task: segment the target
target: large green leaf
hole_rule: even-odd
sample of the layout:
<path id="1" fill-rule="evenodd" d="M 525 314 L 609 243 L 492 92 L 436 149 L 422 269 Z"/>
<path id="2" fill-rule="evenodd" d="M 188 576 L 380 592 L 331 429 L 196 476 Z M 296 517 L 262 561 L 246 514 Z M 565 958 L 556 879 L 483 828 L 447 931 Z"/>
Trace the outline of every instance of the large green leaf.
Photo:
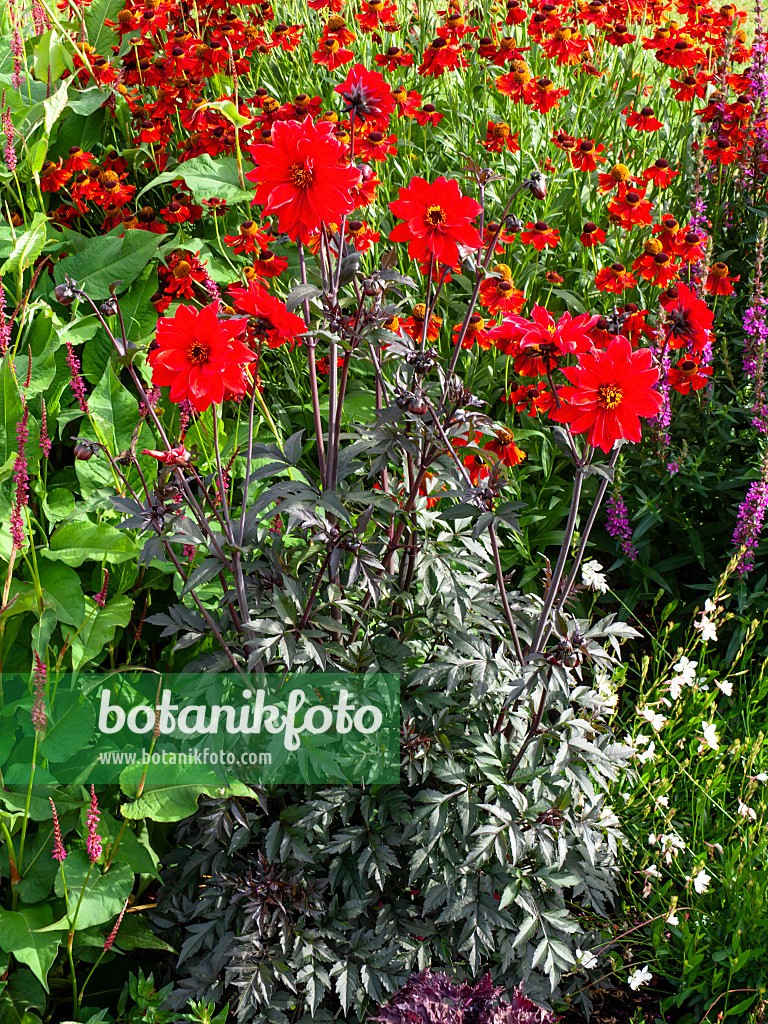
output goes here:
<path id="1" fill-rule="evenodd" d="M 139 549 L 127 533 L 105 523 L 94 523 L 89 521 L 68 523 L 58 528 L 50 538 L 50 547 L 44 552 L 47 558 L 73 566 L 80 566 L 87 560 L 121 562 L 137 556 Z"/>
<path id="2" fill-rule="evenodd" d="M 227 157 L 215 159 L 206 153 L 186 161 L 173 170 L 164 172 L 151 182 L 137 195 L 136 200 L 148 190 L 182 177 L 196 199 L 209 199 L 214 198 L 223 199 L 230 203 L 249 202 L 253 199 L 253 192 L 243 191 L 240 187 L 236 160 L 232 157 Z"/>
<path id="3" fill-rule="evenodd" d="M 65 762 L 82 751 L 92 737 L 95 723 L 95 712 L 92 704 L 78 692 L 65 694 L 56 699 L 53 707 L 49 712 L 49 723 L 44 739 L 39 743 L 42 756 L 55 763 Z M 75 641 L 80 639 L 82 632 L 73 641 L 73 659 Z"/>
<path id="4" fill-rule="evenodd" d="M 106 24 L 106 21 L 116 22 L 118 14 L 122 11 L 125 5 L 123 0 L 94 0 L 94 2 L 86 7 L 84 15 L 88 41 L 96 54 L 108 54 L 112 43 L 119 43 L 119 36 L 114 28 Z"/>
<path id="5" fill-rule="evenodd" d="M 139 783 L 145 771 L 143 764 L 138 763 L 124 768 L 120 776 L 121 790 L 134 802 L 121 805 L 121 812 L 124 818 L 135 820 L 146 818 L 156 821 L 167 822 L 179 821 L 195 812 L 199 796 L 212 794 L 247 796 L 253 795 L 249 787 L 236 782 L 225 788 L 212 772 L 206 773 L 197 765 L 157 765 L 149 767 L 141 797 L 136 798 Z M 210 782 L 202 782 L 205 774 L 209 776 Z"/>
<path id="6" fill-rule="evenodd" d="M 130 618 L 133 605 L 131 600 L 126 596 L 119 596 L 109 601 L 103 608 L 99 608 L 88 620 L 78 634 L 71 642 L 73 670 L 78 671 L 88 663 L 103 653 L 105 648 L 113 639 L 117 628 L 126 626 Z M 88 604 L 93 603 L 88 598 Z"/>
<path id="7" fill-rule="evenodd" d="M 38 553 L 38 572 L 46 603 L 50 602 L 60 622 L 79 628 L 85 617 L 85 601 L 79 576 L 75 570 L 62 562 L 52 562 L 46 556 L 45 550 Z"/>
<path id="8" fill-rule="evenodd" d="M 138 404 L 135 398 L 123 387 L 110 364 L 99 383 L 89 397 L 89 406 L 92 417 L 101 429 L 104 441 L 112 451 L 123 451 L 129 446 L 135 425 L 138 421 Z"/>
<path id="9" fill-rule="evenodd" d="M 94 301 L 108 297 L 110 285 L 119 281 L 116 290 L 121 293 L 136 279 L 155 254 L 160 240 L 157 234 L 136 229 L 126 232 L 123 238 L 114 235 L 98 236 L 90 239 L 82 250 L 58 262 L 54 269 L 54 278 L 57 284 L 63 282 L 66 274 L 74 280 Z"/>
<path id="10" fill-rule="evenodd" d="M 133 887 L 134 875 L 130 868 L 116 861 L 105 875 L 96 864 L 89 873 L 90 863 L 85 853 L 79 850 L 72 853 L 66 860 L 64 873 L 66 880 L 70 910 L 68 916 L 48 926 L 51 930 L 73 920 L 79 897 L 85 885 L 85 890 L 76 919 L 76 930 L 81 930 L 111 921 L 119 914 Z M 60 872 L 56 880 L 55 892 L 60 898 L 64 894 L 62 878 Z"/>
<path id="11" fill-rule="evenodd" d="M 24 966 L 11 972 L 7 983 L 0 996 L 0 1024 L 41 1024 L 41 1018 L 36 1011 L 43 1015 L 47 1004 L 46 991 L 31 971 Z M 0 955 L 0 966 L 5 958 Z"/>
<path id="12" fill-rule="evenodd" d="M 65 930 L 59 929 L 48 932 L 41 932 L 37 930 L 50 925 L 53 919 L 53 913 L 48 905 L 26 907 L 19 911 L 0 910 L 0 947 L 6 952 L 12 953 L 16 959 L 28 966 L 47 991 L 47 974 L 55 958 Z"/>

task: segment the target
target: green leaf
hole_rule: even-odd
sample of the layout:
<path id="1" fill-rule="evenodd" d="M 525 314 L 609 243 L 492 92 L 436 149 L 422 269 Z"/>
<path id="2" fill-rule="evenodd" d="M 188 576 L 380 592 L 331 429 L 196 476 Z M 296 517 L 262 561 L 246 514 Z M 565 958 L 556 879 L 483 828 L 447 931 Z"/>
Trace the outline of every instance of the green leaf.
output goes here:
<path id="1" fill-rule="evenodd" d="M 133 603 L 126 595 L 109 600 L 103 608 L 99 608 L 87 621 L 81 630 L 71 643 L 73 670 L 77 672 L 89 662 L 97 658 L 112 640 L 118 627 L 125 627 L 130 619 Z M 90 598 L 87 604 L 91 604 Z"/>
<path id="2" fill-rule="evenodd" d="M 164 172 L 147 185 L 136 197 L 136 201 L 148 190 L 180 178 L 184 180 L 196 199 L 207 199 L 216 198 L 223 199 L 230 203 L 249 202 L 253 199 L 253 193 L 241 190 L 240 186 L 236 160 L 232 157 L 215 159 L 206 153 L 185 162 L 173 170 Z"/>
<path id="3" fill-rule="evenodd" d="M 95 0 L 92 4 L 86 7 L 84 17 L 88 40 L 96 54 L 108 54 L 112 43 L 119 43 L 118 33 L 112 26 L 106 25 L 106 21 L 116 21 L 118 15 L 125 6 L 123 0 Z"/>
<path id="4" fill-rule="evenodd" d="M 210 782 L 202 782 L 204 768 L 192 765 L 173 765 L 149 766 L 142 795 L 137 799 L 138 785 L 146 767 L 139 763 L 125 767 L 120 776 L 120 783 L 123 793 L 135 802 L 121 805 L 121 812 L 124 818 L 135 820 L 146 818 L 156 821 L 178 821 L 193 814 L 197 807 L 197 799 L 202 795 L 222 795 L 253 796 L 252 789 L 238 782 L 222 788 L 222 781 L 209 773 Z"/>
<path id="5" fill-rule="evenodd" d="M 82 250 L 58 262 L 54 269 L 54 279 L 58 285 L 64 282 L 65 275 L 69 275 L 94 301 L 108 297 L 110 285 L 119 282 L 116 288 L 118 293 L 126 290 L 148 264 L 157 250 L 160 239 L 158 235 L 148 231 L 130 230 L 122 238 L 115 235 L 98 236 L 90 239 Z"/>
<path id="6" fill-rule="evenodd" d="M 111 365 L 108 365 L 99 383 L 90 396 L 88 402 L 92 417 L 101 429 L 104 441 L 112 451 L 122 451 L 128 448 L 135 425 L 138 421 L 138 402 L 121 384 Z"/>
<path id="7" fill-rule="evenodd" d="M 139 549 L 125 531 L 121 531 L 106 523 L 95 523 L 88 521 L 69 523 L 58 528 L 50 538 L 50 547 L 44 552 L 47 558 L 54 561 L 59 561 L 71 566 L 81 566 L 86 560 L 105 561 L 119 563 L 138 556 Z"/>
<path id="8" fill-rule="evenodd" d="M 38 571 L 45 602 L 53 606 L 59 622 L 79 627 L 85 618 L 85 601 L 79 576 L 75 570 L 62 562 L 53 562 L 48 559 L 44 550 L 38 556 Z"/>
<path id="9" fill-rule="evenodd" d="M 20 277 L 24 270 L 28 268 L 41 253 L 45 244 L 47 216 L 41 212 L 36 212 L 29 228 L 17 236 L 16 241 L 10 255 L 4 262 L 0 271 L 5 275 Z"/>
<path id="10" fill-rule="evenodd" d="M 173 947 L 157 936 L 140 921 L 135 913 L 125 916 L 119 928 L 115 944 L 121 949 L 127 951 L 138 949 L 153 949 L 174 952 Z"/>
<path id="11" fill-rule="evenodd" d="M 63 762 L 82 751 L 92 737 L 95 721 L 95 712 L 91 704 L 80 692 L 67 694 L 57 697 L 49 714 L 49 724 L 44 738 L 40 743 L 40 753 L 51 762 Z"/>
<path id="12" fill-rule="evenodd" d="M 39 81 L 55 83 L 72 64 L 71 56 L 62 41 L 62 37 L 56 29 L 52 28 L 43 34 L 33 50 L 33 57 L 35 74 Z M 50 132 L 50 126 L 46 125 L 46 133 Z"/>
<path id="13" fill-rule="evenodd" d="M 50 134 L 51 130 L 58 120 L 66 106 L 68 101 L 68 81 L 64 81 L 59 87 L 53 95 L 45 99 L 43 103 L 45 112 L 44 121 L 44 129 L 46 134 Z"/>
<path id="14" fill-rule="evenodd" d="M 51 924 L 53 913 L 48 905 L 26 907 L 19 911 L 0 910 L 0 947 L 6 952 L 12 953 L 16 959 L 28 966 L 47 991 L 47 974 L 54 961 L 64 932 L 63 928 L 52 932 L 41 932 L 37 930 Z"/>
<path id="15" fill-rule="evenodd" d="M 82 930 L 111 921 L 119 914 L 133 887 L 134 879 L 133 871 L 124 864 L 115 861 L 105 875 L 97 863 L 92 869 L 85 851 L 76 850 L 64 861 L 64 872 L 68 893 L 69 914 L 46 929 L 51 931 L 58 926 L 67 927 L 67 922 L 72 922 L 81 892 L 85 890 L 76 919 L 76 930 Z M 62 876 L 60 872 L 56 879 L 55 892 L 61 898 L 64 894 Z"/>
<path id="16" fill-rule="evenodd" d="M 47 1002 L 46 991 L 31 971 L 24 966 L 12 972 L 5 988 L 0 995 L 0 1024 L 41 1024 L 41 1018 L 33 1010 L 44 1013 Z"/>
<path id="17" fill-rule="evenodd" d="M 69 97 L 68 105 L 72 111 L 81 116 L 86 117 L 98 110 L 108 100 L 108 95 L 96 86 L 89 89 L 81 91 L 77 91 Z"/>

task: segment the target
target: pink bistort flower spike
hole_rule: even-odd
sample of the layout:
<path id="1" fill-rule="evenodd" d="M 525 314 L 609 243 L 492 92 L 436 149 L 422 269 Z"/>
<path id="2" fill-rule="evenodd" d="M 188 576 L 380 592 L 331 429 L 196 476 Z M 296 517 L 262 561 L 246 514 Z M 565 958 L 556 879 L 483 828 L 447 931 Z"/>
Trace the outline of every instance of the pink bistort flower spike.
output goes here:
<path id="1" fill-rule="evenodd" d="M 90 863 L 94 864 L 100 859 L 102 852 L 102 844 L 101 837 L 98 831 L 98 825 L 100 817 L 100 813 L 94 787 L 92 784 L 91 789 L 91 798 L 89 812 L 87 818 L 87 824 L 88 832 L 86 842 L 86 847 Z"/>
<path id="2" fill-rule="evenodd" d="M 52 799 L 49 798 L 53 814 L 54 832 L 54 844 L 52 854 L 52 859 L 62 863 L 66 858 L 67 854 L 63 845 L 60 825 L 55 805 Z"/>

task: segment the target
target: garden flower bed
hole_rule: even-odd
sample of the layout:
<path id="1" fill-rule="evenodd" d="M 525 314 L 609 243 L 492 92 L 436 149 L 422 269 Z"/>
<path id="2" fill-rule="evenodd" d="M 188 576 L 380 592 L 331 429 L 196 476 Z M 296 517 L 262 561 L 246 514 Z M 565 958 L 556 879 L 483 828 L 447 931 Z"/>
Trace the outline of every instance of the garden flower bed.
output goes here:
<path id="1" fill-rule="evenodd" d="M 474 0 L 212 0 L 7 0 L 0 51 L 0 280 L 0 580 L 0 1024 L 170 1022 L 507 1022 L 763 1020 L 768 972 L 768 876 L 764 523 L 768 500 L 765 299 L 768 64 L 762 11 L 688 0 Z"/>

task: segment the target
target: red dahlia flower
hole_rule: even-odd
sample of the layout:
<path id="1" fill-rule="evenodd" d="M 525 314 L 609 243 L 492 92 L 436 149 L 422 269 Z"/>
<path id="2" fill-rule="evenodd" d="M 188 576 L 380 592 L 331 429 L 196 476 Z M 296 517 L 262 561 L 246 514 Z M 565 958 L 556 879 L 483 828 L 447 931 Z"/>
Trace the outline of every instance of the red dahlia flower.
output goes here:
<path id="1" fill-rule="evenodd" d="M 395 104 L 390 87 L 386 83 L 381 73 L 366 69 L 364 65 L 358 63 L 351 68 L 345 81 L 333 90 L 342 95 L 346 104 L 345 109 L 349 112 L 354 111 L 355 117 L 365 121 L 369 121 L 383 129 L 387 127 L 390 115 L 395 110 Z"/>
<path id="2" fill-rule="evenodd" d="M 559 390 L 558 395 L 565 405 L 549 414 L 554 421 L 569 423 L 575 433 L 587 433 L 587 442 L 607 453 L 619 439 L 637 442 L 641 440 L 641 426 L 639 417 L 654 417 L 661 411 L 662 397 L 654 388 L 659 378 L 659 371 L 651 365 L 652 354 L 649 349 L 633 350 L 627 338 L 616 337 L 603 352 L 599 351 L 582 355 L 577 366 L 562 369 L 563 373 L 573 385 Z"/>
<path id="3" fill-rule="evenodd" d="M 713 313 L 702 300 L 698 299 L 689 287 L 679 282 L 661 296 L 661 304 L 666 311 L 668 319 L 666 330 L 670 347 L 674 349 L 684 348 L 700 352 L 711 338 L 711 330 L 713 322 Z"/>
<path id="4" fill-rule="evenodd" d="M 199 311 L 190 306 L 179 305 L 173 318 L 161 317 L 157 323 L 156 339 L 158 347 L 149 353 L 148 359 L 152 370 L 152 383 L 159 386 L 170 386 L 170 399 L 175 403 L 187 398 L 198 411 L 203 411 L 213 403 L 222 402 L 226 390 L 238 396 L 247 391 L 242 367 L 255 358 L 255 354 L 236 338 L 246 328 L 246 318 L 220 321 L 217 314 L 216 304 L 212 303 Z"/>
<path id="5" fill-rule="evenodd" d="M 474 199 L 462 195 L 456 181 L 440 176 L 431 184 L 416 175 L 407 187 L 400 187 L 399 199 L 389 204 L 394 216 L 404 218 L 404 223 L 396 225 L 389 237 L 393 242 L 408 242 L 409 257 L 420 261 L 428 259 L 431 254 L 441 263 L 454 266 L 459 258 L 459 246 L 472 250 L 478 249 L 483 242 L 478 231 L 470 222 L 481 213 L 482 208 Z"/>
<path id="6" fill-rule="evenodd" d="M 346 153 L 346 146 L 333 137 L 333 125 L 324 121 L 315 125 L 309 115 L 301 122 L 276 122 L 271 129 L 271 143 L 253 146 L 250 152 L 258 165 L 245 176 L 257 185 L 254 203 L 264 204 L 265 213 L 276 212 L 279 219 L 279 230 L 287 233 L 292 240 L 306 242 L 310 235 L 318 231 L 321 223 L 340 219 L 355 207 L 349 192 L 360 182 L 360 172 L 355 168 L 339 163 Z"/>
<path id="7" fill-rule="evenodd" d="M 285 305 L 279 299 L 267 292 L 257 280 L 251 279 L 247 288 L 232 286 L 229 290 L 235 307 L 238 311 L 248 314 L 251 319 L 250 326 L 255 336 L 264 337 L 269 348 L 275 348 L 290 342 L 292 345 L 296 337 L 307 332 L 304 320 L 288 311 Z"/>

